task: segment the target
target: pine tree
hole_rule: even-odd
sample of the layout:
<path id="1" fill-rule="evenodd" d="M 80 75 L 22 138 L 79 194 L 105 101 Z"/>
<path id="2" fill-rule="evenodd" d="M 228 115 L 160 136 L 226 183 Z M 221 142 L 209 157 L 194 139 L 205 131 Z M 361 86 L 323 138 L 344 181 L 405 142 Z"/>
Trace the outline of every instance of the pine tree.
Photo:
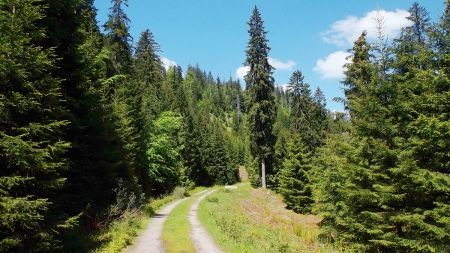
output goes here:
<path id="1" fill-rule="evenodd" d="M 311 96 L 311 92 L 309 84 L 305 83 L 303 74 L 297 70 L 292 75 L 290 79 L 288 89 L 289 89 L 289 93 L 291 109 L 291 129 L 295 132 L 299 133 L 303 141 L 309 149 L 311 152 L 315 144 L 313 129 L 313 110 L 314 110 L 312 97 Z"/>
<path id="2" fill-rule="evenodd" d="M 286 203 L 288 208 L 300 213 L 309 213 L 311 210 L 311 206 L 313 202 L 312 193 L 309 176 L 309 172 L 311 169 L 311 162 L 309 156 L 298 135 L 296 136 L 292 136 L 288 144 L 288 152 L 283 163 L 283 167 L 280 172 L 279 180 L 280 184 L 279 190 Z"/>
<path id="3" fill-rule="evenodd" d="M 328 112 L 326 108 L 326 101 L 325 96 L 318 86 L 313 96 L 312 121 L 313 138 L 312 139 L 312 151 L 314 152 L 317 148 L 321 146 L 326 137 L 326 133 L 328 132 L 328 122 L 327 117 Z"/>
<path id="4" fill-rule="evenodd" d="M 132 37 L 129 33 L 129 25 L 130 21 L 123 9 L 123 6 L 128 7 L 127 0 L 111 0 L 113 6 L 110 8 L 110 12 L 108 16 L 108 20 L 105 24 L 104 27 L 106 31 L 106 43 L 111 52 L 110 51 L 110 56 L 113 67 L 111 71 L 115 74 L 129 74 L 131 71 L 132 60 L 131 55 L 131 49 L 130 42 L 132 41 Z"/>
<path id="5" fill-rule="evenodd" d="M 8 0 L 0 2 L 0 32 L 0 54 L 3 58 L 0 62 L 0 74 L 2 82 L 0 86 L 0 165 L 1 169 L 0 174 L 0 252 L 47 252 L 59 250 L 61 246 L 55 239 L 56 234 L 64 229 L 73 225 L 73 219 L 66 220 L 55 210 L 55 206 L 52 202 L 66 180 L 62 176 L 67 164 L 63 157 L 70 144 L 62 138 L 62 132 L 69 122 L 62 118 L 65 112 L 62 104 L 61 81 L 53 75 L 56 61 L 53 49 L 41 47 L 45 32 L 38 24 L 44 17 L 42 10 L 44 6 L 40 1 L 28 0 Z"/>
<path id="6" fill-rule="evenodd" d="M 395 54 L 386 76 L 377 72 L 379 62 L 373 62 L 370 56 L 370 47 L 362 35 L 355 43 L 352 61 L 348 66 L 347 75 L 345 82 L 348 102 L 353 128 L 349 147 L 336 151 L 346 160 L 339 162 L 334 155 L 335 165 L 340 163 L 337 174 L 345 184 L 325 189 L 323 195 L 328 202 L 320 204 L 324 213 L 324 227 L 340 241 L 349 242 L 361 250 L 371 252 L 448 252 L 448 218 L 449 199 L 448 190 L 450 183 L 448 173 L 448 143 L 440 141 L 447 138 L 448 104 L 440 101 L 448 101 L 448 83 L 443 69 L 439 68 L 433 69 L 433 62 L 438 60 L 428 43 L 429 29 L 425 10 L 415 3 L 410 10 L 412 26 L 405 28 L 392 50 Z M 324 178 L 329 181 L 332 174 L 328 172 Z"/>
<path id="7" fill-rule="evenodd" d="M 136 96 L 136 91 L 139 90 L 139 84 L 132 77 L 131 35 L 129 33 L 129 20 L 126 14 L 123 10 L 123 6 L 127 6 L 127 0 L 112 0 L 113 5 L 110 9 L 110 13 L 104 27 L 106 31 L 105 38 L 105 50 L 108 55 L 107 74 L 107 78 L 104 82 L 106 92 L 104 104 L 108 114 L 108 119 L 113 127 L 115 135 L 119 137 L 115 144 L 120 151 L 121 161 L 117 177 L 124 179 L 126 188 L 138 194 L 141 193 L 143 184 L 142 180 L 138 181 L 137 175 L 142 176 L 142 171 L 146 170 L 148 166 L 145 162 L 145 153 L 143 148 L 139 144 L 139 139 L 141 131 L 138 113 L 134 106 L 140 101 Z"/>
<path id="8" fill-rule="evenodd" d="M 268 45 L 268 41 L 266 37 L 267 33 L 264 29 L 263 21 L 260 13 L 257 7 L 255 6 L 253 13 L 248 23 L 249 27 L 249 32 L 250 38 L 246 52 L 246 64 L 250 69 L 245 78 L 248 91 L 250 95 L 250 107 L 248 115 L 249 130 L 252 154 L 261 165 L 262 188 L 266 188 L 266 169 L 269 174 L 272 166 L 271 162 L 273 154 L 273 150 L 275 139 L 272 130 L 275 118 L 275 102 L 273 94 L 274 88 L 274 81 L 271 75 L 273 70 L 268 61 L 268 53 L 270 49 Z"/>
<path id="9" fill-rule="evenodd" d="M 161 112 L 160 103 L 161 96 L 160 92 L 164 75 L 164 71 L 161 60 L 157 54 L 159 50 L 159 46 L 155 41 L 152 34 L 147 30 L 142 33 L 137 45 L 134 59 L 132 80 L 129 81 L 128 87 L 128 91 L 130 111 L 130 115 L 133 121 L 133 125 L 136 132 L 136 171 L 139 176 L 139 180 L 145 192 L 149 193 L 151 190 L 149 185 L 151 180 L 158 180 L 158 178 L 149 179 L 148 170 L 148 161 L 147 157 L 148 143 L 150 139 L 151 131 L 151 123 L 157 116 Z"/>

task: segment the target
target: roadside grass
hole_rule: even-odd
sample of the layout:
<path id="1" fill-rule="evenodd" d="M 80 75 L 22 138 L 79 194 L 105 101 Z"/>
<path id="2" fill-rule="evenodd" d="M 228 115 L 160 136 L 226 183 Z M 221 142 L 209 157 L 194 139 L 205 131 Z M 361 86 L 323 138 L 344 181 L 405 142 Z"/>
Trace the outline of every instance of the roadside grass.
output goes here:
<path id="1" fill-rule="evenodd" d="M 121 218 L 114 221 L 106 228 L 92 235 L 90 235 L 91 239 L 95 244 L 100 246 L 90 251 L 94 253 L 112 253 L 121 252 L 126 247 L 131 244 L 136 237 L 144 230 L 149 223 L 151 219 L 158 210 L 168 203 L 184 197 L 185 195 L 189 195 L 204 190 L 204 187 L 198 187 L 188 192 L 182 189 L 175 189 L 172 194 L 159 198 L 151 200 L 140 210 L 137 212 L 126 212 Z"/>
<path id="2" fill-rule="evenodd" d="M 256 252 L 260 253 L 285 252 L 300 252 L 323 253 L 339 252 L 330 245 L 326 245 L 319 243 L 317 238 L 319 231 L 318 223 L 320 219 L 312 215 L 300 215 L 284 208 L 285 206 L 278 196 L 267 190 L 255 190 L 247 183 L 241 183 L 236 190 L 221 189 L 217 191 L 200 203 L 199 210 L 199 218 L 202 223 L 207 229 L 221 248 L 230 253 L 249 253 Z"/>
<path id="3" fill-rule="evenodd" d="M 174 209 L 172 211 L 165 221 L 162 234 L 162 238 L 165 252 L 170 253 L 194 253 L 196 252 L 192 241 L 190 236 L 190 232 L 191 228 L 188 218 L 189 209 L 193 203 L 198 197 L 196 196 L 185 201 L 180 204 Z"/>

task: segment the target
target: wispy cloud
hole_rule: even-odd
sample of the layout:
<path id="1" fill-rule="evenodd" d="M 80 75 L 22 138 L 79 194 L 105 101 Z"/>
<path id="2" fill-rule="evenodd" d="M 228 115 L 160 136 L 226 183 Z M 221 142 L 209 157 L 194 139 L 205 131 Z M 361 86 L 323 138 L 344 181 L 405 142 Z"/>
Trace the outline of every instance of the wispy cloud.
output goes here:
<path id="1" fill-rule="evenodd" d="M 376 19 L 381 17 L 383 21 L 383 27 L 385 35 L 391 38 L 398 34 L 402 27 L 406 27 L 412 23 L 408 20 L 409 12 L 402 9 L 397 9 L 394 11 L 378 10 L 374 10 L 367 13 L 363 17 L 359 18 L 355 16 L 349 16 L 344 19 L 334 22 L 329 29 L 321 34 L 321 37 L 324 42 L 341 46 L 345 46 L 353 43 L 364 30 L 367 31 L 368 38 L 376 38 L 377 34 L 377 24 Z"/>
<path id="2" fill-rule="evenodd" d="M 178 64 L 176 62 L 169 59 L 165 57 L 161 57 L 161 60 L 165 69 L 167 70 L 171 67 L 173 66 L 177 66 Z"/>
<path id="3" fill-rule="evenodd" d="M 285 62 L 284 62 L 278 59 L 269 57 L 268 60 L 269 64 L 277 70 L 292 70 L 295 65 L 296 65 L 296 62 L 292 61 L 293 60 L 289 60 Z"/>
<path id="4" fill-rule="evenodd" d="M 342 51 L 337 51 L 330 54 L 322 59 L 318 59 L 314 68 L 314 72 L 315 71 L 320 74 L 322 79 L 339 79 L 344 77 L 344 64 L 348 62 L 346 58 L 350 55 L 348 52 Z"/>

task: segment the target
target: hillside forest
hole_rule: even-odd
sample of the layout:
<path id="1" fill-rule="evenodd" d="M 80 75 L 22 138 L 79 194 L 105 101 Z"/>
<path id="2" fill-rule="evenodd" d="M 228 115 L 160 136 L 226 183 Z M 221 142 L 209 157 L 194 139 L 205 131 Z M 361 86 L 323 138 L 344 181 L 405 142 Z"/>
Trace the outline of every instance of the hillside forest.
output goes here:
<path id="1" fill-rule="evenodd" d="M 107 23 L 98 26 L 93 0 L 1 0 L 0 5 L 0 252 L 78 252 L 72 243 L 74 233 L 93 233 L 106 227 L 130 207 L 140 207 L 149 200 L 169 194 L 177 187 L 191 189 L 195 186 L 229 185 L 239 182 L 239 169 L 246 169 L 253 187 L 265 187 L 281 195 L 289 209 L 302 214 L 314 214 L 322 217 L 320 240 L 350 247 L 360 252 L 450 252 L 450 34 L 450 2 L 446 1 L 443 15 L 435 22 L 431 22 L 426 10 L 416 2 L 409 10 L 411 26 L 405 27 L 396 39 L 387 40 L 380 25 L 378 39 L 371 41 L 364 31 L 353 44 L 342 84 L 345 96 L 334 99 L 343 103 L 346 112 L 332 112 L 327 109 L 325 96 L 319 87 L 313 91 L 300 70 L 293 71 L 287 89 L 275 85 L 272 66 L 268 62 L 270 45 L 262 16 L 257 7 L 250 13 L 245 64 L 250 70 L 243 80 L 222 79 L 196 65 L 183 69 L 179 66 L 164 67 L 157 39 L 149 28 L 133 39 L 129 32 L 131 24 L 124 10 L 127 0 L 112 0 Z"/>

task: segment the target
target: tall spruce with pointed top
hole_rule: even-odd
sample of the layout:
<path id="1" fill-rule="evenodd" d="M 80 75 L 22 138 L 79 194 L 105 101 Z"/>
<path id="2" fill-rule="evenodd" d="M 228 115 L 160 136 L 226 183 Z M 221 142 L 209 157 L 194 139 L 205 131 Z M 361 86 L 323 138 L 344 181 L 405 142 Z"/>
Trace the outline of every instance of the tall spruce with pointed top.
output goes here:
<path id="1" fill-rule="evenodd" d="M 298 70 L 293 72 L 292 76 L 290 77 L 288 89 L 289 89 L 289 94 L 291 110 L 291 128 L 294 132 L 298 133 L 303 142 L 310 151 L 313 145 L 312 126 L 312 119 L 313 101 L 312 101 L 310 85 L 304 81 L 304 77 L 301 71 Z"/>
<path id="2" fill-rule="evenodd" d="M 130 21 L 123 9 L 123 6 L 128 7 L 127 0 L 110 0 L 114 5 L 110 8 L 110 12 L 108 16 L 108 21 L 104 25 L 106 32 L 106 44 L 110 51 L 110 56 L 113 67 L 113 74 L 126 74 L 130 73 L 131 69 L 132 62 L 131 53 L 131 47 L 130 42 L 132 41 L 132 37 L 129 33 L 129 25 Z"/>
<path id="3" fill-rule="evenodd" d="M 264 29 L 263 21 L 260 13 L 257 7 L 255 6 L 253 13 L 248 23 L 249 27 L 248 31 L 250 38 L 246 52 L 246 64 L 250 69 L 245 78 L 248 91 L 250 95 L 250 107 L 248 116 L 251 151 L 252 155 L 261 165 L 261 171 L 262 187 L 266 188 L 266 172 L 271 170 L 272 164 L 269 163 L 272 159 L 275 140 L 272 130 L 275 119 L 275 100 L 273 95 L 274 87 L 274 80 L 272 76 L 273 69 L 268 60 L 268 53 L 270 49 L 268 45 L 267 33 Z"/>
<path id="4" fill-rule="evenodd" d="M 139 179 L 144 191 L 148 193 L 151 191 L 150 180 L 157 180 L 157 178 L 149 179 L 147 152 L 152 128 L 151 123 L 161 111 L 161 106 L 159 102 L 161 96 L 160 92 L 164 76 L 164 70 L 158 54 L 159 50 L 159 46 L 154 39 L 152 34 L 147 28 L 141 35 L 137 44 L 136 51 L 134 56 L 132 80 L 128 83 L 128 89 L 130 112 L 136 132 L 136 171 L 140 178 Z"/>

